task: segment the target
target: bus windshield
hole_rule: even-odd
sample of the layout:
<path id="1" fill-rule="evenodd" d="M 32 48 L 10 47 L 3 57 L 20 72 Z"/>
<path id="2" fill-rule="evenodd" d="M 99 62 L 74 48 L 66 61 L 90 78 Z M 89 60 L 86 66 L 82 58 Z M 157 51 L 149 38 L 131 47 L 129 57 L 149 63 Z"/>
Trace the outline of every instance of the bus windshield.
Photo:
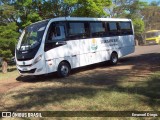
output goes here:
<path id="1" fill-rule="evenodd" d="M 146 38 L 158 37 L 160 34 L 160 32 L 150 32 L 146 33 Z"/>
<path id="2" fill-rule="evenodd" d="M 32 49 L 39 45 L 41 43 L 42 39 L 46 26 L 48 22 L 47 20 L 45 21 L 39 22 L 31 25 L 25 28 L 21 35 L 17 46 L 17 50 L 24 51 L 28 51 L 26 50 Z"/>

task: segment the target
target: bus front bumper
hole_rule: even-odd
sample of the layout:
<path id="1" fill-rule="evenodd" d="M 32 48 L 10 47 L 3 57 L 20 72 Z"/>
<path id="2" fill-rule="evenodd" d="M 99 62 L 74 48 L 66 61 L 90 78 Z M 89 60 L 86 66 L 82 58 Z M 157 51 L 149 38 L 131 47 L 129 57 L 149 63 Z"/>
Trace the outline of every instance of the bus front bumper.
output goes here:
<path id="1" fill-rule="evenodd" d="M 39 61 L 40 63 L 33 65 L 28 63 L 31 63 L 29 62 L 24 61 L 28 64 L 24 65 L 22 65 L 21 62 L 17 62 L 17 65 L 16 66 L 18 70 L 21 75 L 41 75 L 46 73 L 46 70 L 44 66 L 45 66 L 43 63 L 43 61 Z"/>

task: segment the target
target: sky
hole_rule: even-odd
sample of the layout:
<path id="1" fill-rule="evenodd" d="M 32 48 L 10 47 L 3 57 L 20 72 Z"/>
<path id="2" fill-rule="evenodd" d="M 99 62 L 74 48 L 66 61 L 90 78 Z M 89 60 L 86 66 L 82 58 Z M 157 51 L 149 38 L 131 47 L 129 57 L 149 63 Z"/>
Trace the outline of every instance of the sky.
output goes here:
<path id="1" fill-rule="evenodd" d="M 140 0 L 142 1 L 150 3 L 153 1 L 157 1 L 156 2 L 160 1 L 160 0 Z"/>

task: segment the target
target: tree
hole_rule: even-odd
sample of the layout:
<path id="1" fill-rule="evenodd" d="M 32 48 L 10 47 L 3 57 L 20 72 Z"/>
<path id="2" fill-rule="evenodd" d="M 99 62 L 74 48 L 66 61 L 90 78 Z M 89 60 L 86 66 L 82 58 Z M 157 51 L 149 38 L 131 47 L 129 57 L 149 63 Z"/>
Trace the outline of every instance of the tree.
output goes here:
<path id="1" fill-rule="evenodd" d="M 71 0 L 65 0 L 65 3 L 69 5 L 71 7 L 70 11 L 71 9 L 71 16 L 87 17 L 100 17 L 107 16 L 106 11 L 105 13 L 104 8 L 110 5 L 111 5 L 111 0 L 75 0 L 69 1 Z"/>
<path id="2" fill-rule="evenodd" d="M 123 17 L 124 15 L 125 13 L 126 15 L 126 6 L 130 4 L 132 2 L 130 1 L 134 1 L 132 0 L 112 0 L 112 6 L 111 4 L 108 8 L 107 6 L 105 10 L 106 10 L 106 11 L 109 15 L 109 16 L 113 18 L 114 17 Z"/>
<path id="3" fill-rule="evenodd" d="M 144 42 L 144 38 L 143 34 L 145 29 L 144 22 L 142 19 L 138 18 L 137 18 L 133 20 L 134 29 L 135 33 L 135 39 L 139 41 L 138 42 L 139 44 L 143 44 Z"/>
<path id="4" fill-rule="evenodd" d="M 156 6 L 160 5 L 160 1 L 156 2 L 158 1 L 152 1 L 150 4 L 150 6 Z"/>
<path id="5" fill-rule="evenodd" d="M 107 10 L 109 13 L 111 17 L 126 18 L 132 19 L 134 27 L 135 33 L 136 40 L 137 38 L 138 40 L 141 44 L 143 40 L 144 26 L 143 16 L 142 16 L 141 12 L 147 5 L 147 3 L 146 2 L 142 2 L 139 0 L 113 0 L 112 3 L 112 4 Z"/>
<path id="6" fill-rule="evenodd" d="M 17 30 L 17 26 L 15 22 L 11 22 L 11 23 L 6 24 L 8 25 L 1 25 L 0 28 L 0 44 L 1 42 L 0 47 L 0 57 L 9 58 L 11 58 L 14 54 L 15 49 L 15 45 L 17 41 L 19 33 L 18 35 Z"/>
<path id="7" fill-rule="evenodd" d="M 143 20 L 145 21 L 145 25 L 146 31 L 154 29 L 160 29 L 160 18 L 159 20 L 160 12 L 160 6 L 153 6 L 151 5 L 153 4 L 149 5 L 142 10 L 141 13 L 143 16 Z"/>
<path id="8" fill-rule="evenodd" d="M 18 27 L 19 25 L 19 29 L 23 29 L 27 26 L 34 22 L 36 22 L 40 20 L 42 20 L 42 18 L 39 13 L 39 9 L 36 9 L 39 7 L 42 0 L 20 0 L 18 1 L 18 0 L 13 3 L 11 4 L 14 5 L 15 8 L 17 12 L 18 17 L 17 22 Z"/>
<path id="9" fill-rule="evenodd" d="M 1 12 L 0 17 L 0 57 L 9 58 L 13 56 L 14 55 L 15 47 L 16 42 L 19 34 L 18 34 L 17 30 L 18 32 L 18 26 L 16 25 L 17 17 L 16 11 L 14 7 L 15 6 L 9 5 L 9 0 L 7 1 L 8 0 L 4 0 L 1 2 L 0 9 L 0 14 Z"/>
<path id="10" fill-rule="evenodd" d="M 0 5 L 0 25 L 3 24 L 3 25 L 8 23 L 11 22 L 16 22 L 16 21 L 18 17 L 16 13 L 16 11 L 14 7 L 15 6 L 12 6 L 7 4 L 4 4 Z"/>

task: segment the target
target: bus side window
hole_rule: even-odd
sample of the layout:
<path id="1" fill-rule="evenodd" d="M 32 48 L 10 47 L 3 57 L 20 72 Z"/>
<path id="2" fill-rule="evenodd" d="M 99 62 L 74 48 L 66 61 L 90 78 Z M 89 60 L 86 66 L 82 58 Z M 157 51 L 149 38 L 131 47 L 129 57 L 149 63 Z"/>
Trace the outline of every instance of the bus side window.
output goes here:
<path id="1" fill-rule="evenodd" d="M 109 36 L 117 36 L 119 34 L 118 31 L 118 27 L 116 22 L 109 22 L 107 26 L 108 28 Z"/>
<path id="2" fill-rule="evenodd" d="M 105 33 L 105 27 L 103 22 L 91 22 L 90 24 L 90 28 L 92 36 L 93 37 L 104 37 Z"/>
<path id="3" fill-rule="evenodd" d="M 85 23 L 83 22 L 69 22 L 68 27 L 68 35 L 69 39 L 73 40 L 76 39 L 83 39 L 87 37 L 87 32 L 85 28 Z"/>
<path id="4" fill-rule="evenodd" d="M 57 37 L 62 35 L 61 34 L 60 27 L 56 27 L 55 30 L 56 28 L 55 32 L 56 31 L 55 37 L 56 35 Z"/>
<path id="5" fill-rule="evenodd" d="M 49 28 L 46 36 L 46 42 L 51 41 L 52 40 L 53 28 L 53 23 L 52 23 Z"/>
<path id="6" fill-rule="evenodd" d="M 55 29 L 52 39 L 53 40 L 57 41 L 61 41 L 65 40 L 65 30 L 64 26 L 60 25 L 58 26 L 56 26 Z"/>
<path id="7" fill-rule="evenodd" d="M 130 22 L 120 22 L 119 25 L 121 31 L 121 35 L 132 35 L 133 33 L 132 29 L 131 24 Z"/>

